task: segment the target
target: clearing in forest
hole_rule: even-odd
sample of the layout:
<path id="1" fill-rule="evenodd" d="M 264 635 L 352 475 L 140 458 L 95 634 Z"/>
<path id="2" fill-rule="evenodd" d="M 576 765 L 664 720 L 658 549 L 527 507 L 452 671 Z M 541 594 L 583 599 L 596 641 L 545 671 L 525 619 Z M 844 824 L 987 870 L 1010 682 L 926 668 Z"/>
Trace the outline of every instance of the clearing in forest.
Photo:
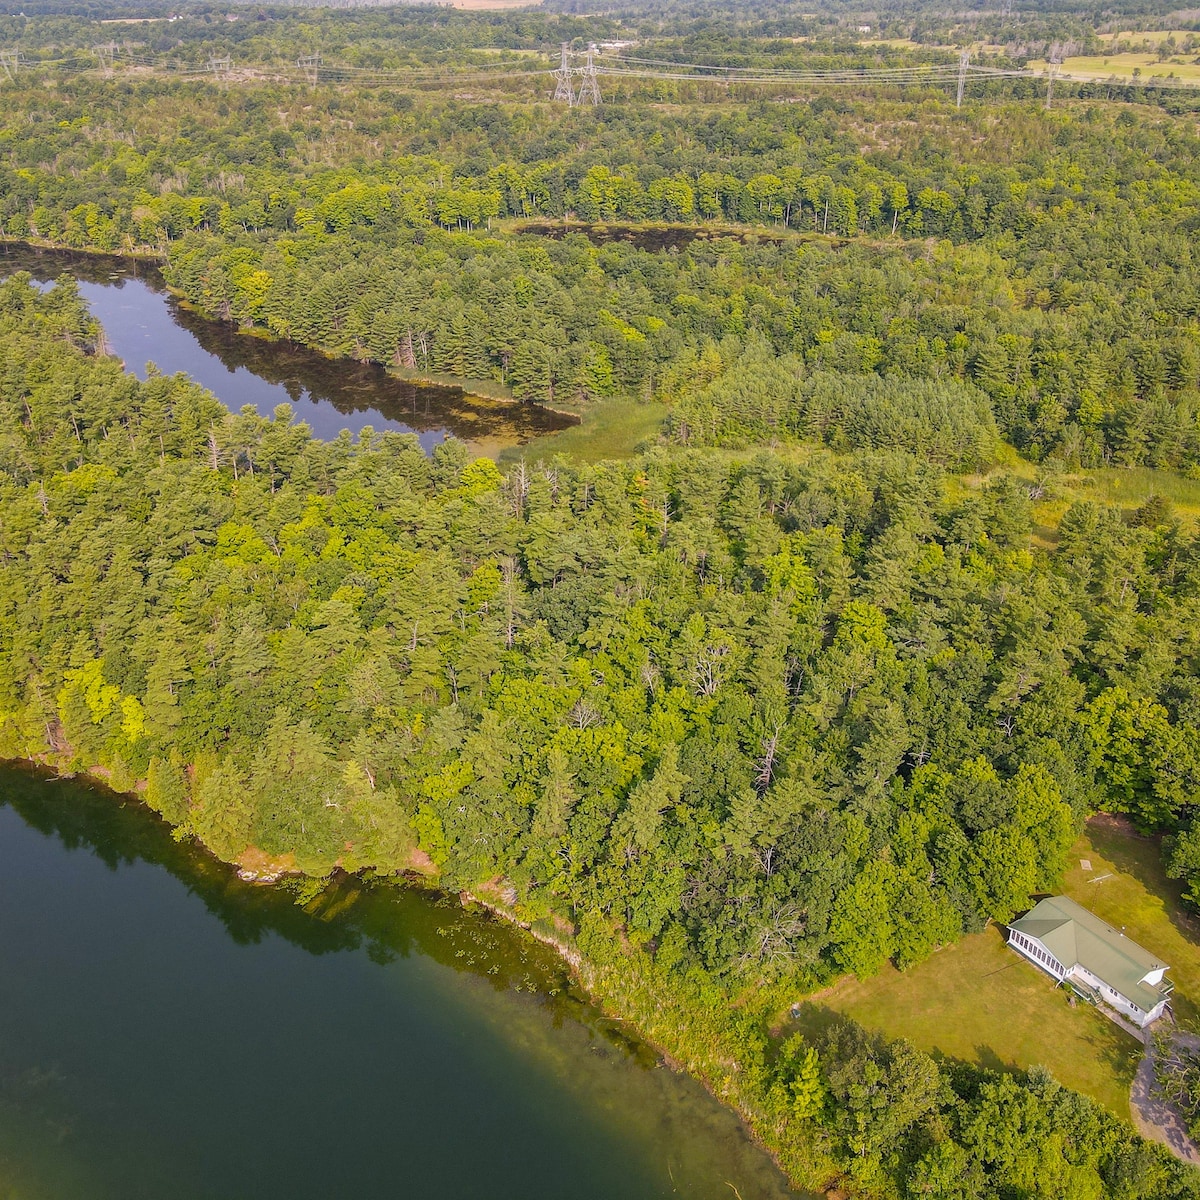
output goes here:
<path id="1" fill-rule="evenodd" d="M 1060 1082 L 1089 1096 L 1123 1117 L 1129 1117 L 1129 1089 L 1143 1051 L 1141 1043 L 1086 1004 L 1071 1006 L 1065 993 L 1045 974 L 1007 948 L 999 928 L 966 937 L 903 974 L 890 967 L 868 980 L 846 978 L 811 999 L 802 1011 L 801 1025 L 815 1026 L 842 1013 L 891 1038 L 904 1037 L 923 1050 L 995 1068 L 1045 1065 Z M 1175 983 L 1174 1008 L 1181 1020 L 1200 1016 L 1200 922 L 1182 910 L 1179 888 L 1164 876 L 1157 839 L 1138 837 L 1124 820 L 1102 815 L 1093 818 L 1072 851 L 1060 890 L 1171 964 L 1169 976 Z"/>

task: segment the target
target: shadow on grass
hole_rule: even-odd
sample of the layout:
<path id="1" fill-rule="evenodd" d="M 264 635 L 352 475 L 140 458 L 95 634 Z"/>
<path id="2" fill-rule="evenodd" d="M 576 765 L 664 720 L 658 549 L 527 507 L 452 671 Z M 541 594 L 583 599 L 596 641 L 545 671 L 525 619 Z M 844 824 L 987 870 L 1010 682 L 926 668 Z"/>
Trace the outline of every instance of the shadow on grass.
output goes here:
<path id="1" fill-rule="evenodd" d="M 1015 1064 L 1005 1063 L 999 1056 L 992 1047 L 985 1045 L 976 1045 L 975 1050 L 975 1064 L 986 1070 L 998 1073 L 1003 1072 L 1011 1072 L 1017 1070 Z M 939 1052 L 936 1056 L 940 1061 L 946 1057 Z"/>
<path id="2" fill-rule="evenodd" d="M 1166 876 L 1162 858 L 1161 835 L 1148 836 L 1137 833 L 1131 823 L 1119 815 L 1100 813 L 1088 820 L 1086 832 L 1094 848 L 1122 872 L 1131 876 L 1151 894 L 1163 900 L 1171 923 L 1189 941 L 1200 942 L 1200 919 L 1184 911 L 1182 899 L 1182 885 Z"/>
<path id="3" fill-rule="evenodd" d="M 792 1007 L 789 1017 L 778 1032 L 781 1039 L 799 1031 L 809 1041 L 818 1041 L 838 1024 L 858 1025 L 871 1031 L 871 1026 L 866 1026 L 843 1013 L 824 1005 L 806 1000 Z M 973 1056 L 968 1059 L 948 1053 L 935 1045 L 926 1051 L 939 1066 L 949 1068 L 960 1066 L 971 1067 L 998 1074 L 1019 1074 L 1029 1069 L 1001 1057 L 993 1047 L 984 1043 L 975 1045 Z M 1128 1045 L 1115 1043 L 1097 1052 L 1097 1059 L 1119 1078 L 1132 1077 L 1142 1057 L 1143 1046 L 1130 1040 Z M 1064 993 L 1063 1004 L 1069 1003 Z"/>
<path id="4" fill-rule="evenodd" d="M 790 1021 L 779 1031 L 782 1038 L 799 1031 L 808 1041 L 818 1041 L 837 1025 L 856 1025 L 873 1033 L 877 1032 L 841 1012 L 807 1000 L 793 1007 Z M 965 1065 L 997 1073 L 1016 1073 L 1021 1069 L 1014 1063 L 1006 1063 L 991 1046 L 977 1045 L 972 1062 L 947 1053 L 935 1046 L 927 1051 L 930 1057 L 941 1066 Z"/>

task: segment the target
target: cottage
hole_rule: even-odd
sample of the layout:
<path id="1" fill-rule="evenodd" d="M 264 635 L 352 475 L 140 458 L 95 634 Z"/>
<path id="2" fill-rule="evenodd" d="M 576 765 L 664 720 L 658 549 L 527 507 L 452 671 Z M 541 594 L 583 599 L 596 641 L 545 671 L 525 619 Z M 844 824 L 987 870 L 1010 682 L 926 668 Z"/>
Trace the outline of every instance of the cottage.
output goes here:
<path id="1" fill-rule="evenodd" d="M 1069 898 L 1048 897 L 1008 927 L 1008 944 L 1059 982 L 1064 981 L 1083 994 L 1114 1009 L 1143 1028 L 1162 1015 L 1174 986 L 1163 980 L 1167 965 Z"/>

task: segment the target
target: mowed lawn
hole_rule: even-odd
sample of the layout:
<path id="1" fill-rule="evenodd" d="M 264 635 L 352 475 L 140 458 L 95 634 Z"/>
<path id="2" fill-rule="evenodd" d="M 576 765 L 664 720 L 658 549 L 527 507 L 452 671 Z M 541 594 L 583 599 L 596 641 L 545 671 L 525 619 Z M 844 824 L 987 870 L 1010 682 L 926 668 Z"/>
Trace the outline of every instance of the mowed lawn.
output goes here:
<path id="1" fill-rule="evenodd" d="M 1164 875 L 1157 839 L 1137 837 L 1122 819 L 1103 816 L 1092 817 L 1085 834 L 1075 846 L 1063 883 L 1065 893 L 1132 938 L 1171 966 L 1166 977 L 1176 985 L 1172 1005 L 1178 1020 L 1189 1023 L 1200 1017 L 1200 920 L 1184 911 L 1179 900 L 1181 888 Z M 1081 859 L 1091 863 L 1091 871 L 1082 870 Z"/>
<path id="2" fill-rule="evenodd" d="M 847 978 L 813 997 L 801 1016 L 802 1025 L 822 1022 L 822 1009 L 843 1014 L 891 1038 L 905 1038 L 924 1051 L 997 1069 L 1045 1065 L 1062 1084 L 1091 1096 L 1120 1117 L 1129 1117 L 1128 1093 L 1142 1048 L 1139 1042 L 1087 1005 L 1070 1006 L 1066 994 L 1047 976 L 1006 948 L 1000 931 L 993 927 L 965 938 L 903 974 L 891 968 L 866 981 Z"/>
<path id="3" fill-rule="evenodd" d="M 1044 1065 L 1065 1085 L 1087 1094 L 1121 1117 L 1129 1117 L 1128 1092 L 1142 1048 L 1139 1042 L 1086 1004 L 1072 1005 L 1048 977 L 1005 947 L 1000 930 L 991 927 L 935 954 L 930 959 L 902 974 L 890 968 L 865 982 L 847 978 L 808 1000 L 800 1024 L 814 1026 L 842 1013 L 892 1038 L 905 1037 L 925 1051 L 996 1068 Z M 1061 890 L 1168 962 L 1176 985 L 1175 1010 L 1180 1020 L 1200 1016 L 1200 923 L 1180 909 L 1178 888 L 1163 874 L 1156 840 L 1137 837 L 1120 819 L 1094 817 L 1073 849 Z"/>

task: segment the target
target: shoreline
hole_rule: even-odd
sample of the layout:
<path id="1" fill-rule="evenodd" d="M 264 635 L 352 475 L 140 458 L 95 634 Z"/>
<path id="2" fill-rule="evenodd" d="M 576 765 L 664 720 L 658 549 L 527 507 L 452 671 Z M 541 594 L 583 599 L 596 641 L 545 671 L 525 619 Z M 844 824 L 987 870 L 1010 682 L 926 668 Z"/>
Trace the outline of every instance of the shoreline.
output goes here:
<path id="1" fill-rule="evenodd" d="M 187 311 L 214 324 L 233 329 L 237 334 L 280 346 L 297 348 L 320 356 L 332 363 L 347 362 L 378 367 L 393 379 L 419 386 L 458 392 L 462 397 L 508 408 L 518 408 L 527 405 L 571 420 L 574 425 L 582 424 L 582 414 L 573 408 L 523 401 L 513 396 L 507 386 L 494 381 L 464 378 L 396 367 L 373 359 L 361 359 L 329 353 L 321 348 L 288 338 L 277 337 L 268 330 L 217 317 L 190 301 L 186 295 L 167 281 L 163 268 L 168 262 L 163 256 L 147 249 L 128 251 L 105 251 L 72 247 L 40 239 L 14 238 L 0 233 L 0 252 L 7 248 L 83 258 L 100 263 L 135 264 L 153 269 L 165 293 Z"/>
<path id="2" fill-rule="evenodd" d="M 687 1062 L 653 1036 L 636 1017 L 622 1012 L 619 1003 L 601 989 L 599 969 L 568 943 L 540 931 L 506 905 L 467 888 L 454 891 L 443 886 L 437 877 L 415 868 L 377 873 L 393 886 L 417 889 L 456 899 L 464 909 L 479 908 L 556 952 L 572 981 L 582 989 L 590 1005 L 606 1018 L 621 1022 L 671 1070 L 694 1078 L 718 1103 L 734 1112 L 751 1142 L 767 1155 L 801 1200 L 851 1200 L 843 1178 L 831 1179 L 822 1185 L 802 1183 L 787 1172 L 777 1151 L 771 1148 L 741 1104 L 727 1094 L 703 1070 L 689 1069 Z M 106 768 L 94 766 L 82 771 L 60 772 L 51 762 L 38 758 L 0 759 L 0 765 L 16 766 L 49 780 L 81 780 L 97 788 L 117 802 L 132 801 L 166 826 L 175 838 L 180 829 L 144 799 L 147 780 L 136 779 L 130 792 L 113 789 Z M 272 870 L 254 870 L 223 858 L 192 832 L 182 837 L 243 882 L 262 887 L 276 887 L 286 878 L 321 879 L 329 877 L 311 875 L 291 864 Z M 365 866 L 345 874 L 358 878 L 375 868 Z"/>

